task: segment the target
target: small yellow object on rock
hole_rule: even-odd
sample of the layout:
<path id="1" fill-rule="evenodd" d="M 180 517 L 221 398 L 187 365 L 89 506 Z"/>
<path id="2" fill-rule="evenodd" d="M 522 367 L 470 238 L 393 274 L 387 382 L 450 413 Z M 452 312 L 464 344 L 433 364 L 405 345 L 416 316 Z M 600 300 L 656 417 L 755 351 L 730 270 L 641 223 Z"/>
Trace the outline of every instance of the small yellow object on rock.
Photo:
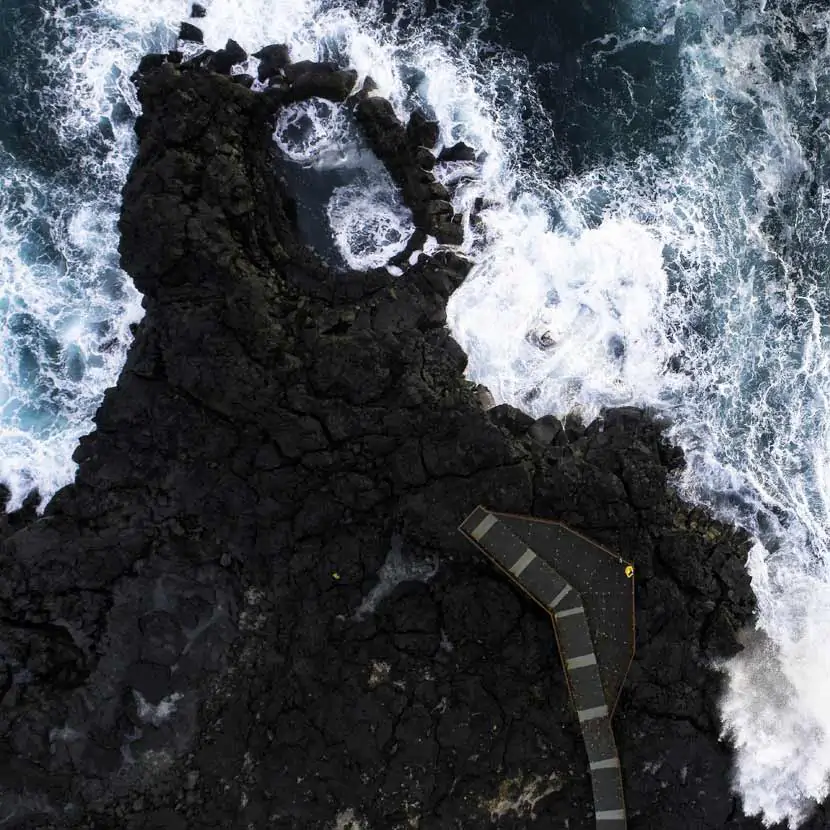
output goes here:
<path id="1" fill-rule="evenodd" d="M 338 580 L 340 579 L 340 574 L 337 572 L 333 572 L 332 575 L 333 579 Z"/>
<path id="2" fill-rule="evenodd" d="M 634 568 L 632 565 L 628 565 L 625 569 L 625 573 L 626 577 L 631 578 L 633 577 L 634 573 Z"/>

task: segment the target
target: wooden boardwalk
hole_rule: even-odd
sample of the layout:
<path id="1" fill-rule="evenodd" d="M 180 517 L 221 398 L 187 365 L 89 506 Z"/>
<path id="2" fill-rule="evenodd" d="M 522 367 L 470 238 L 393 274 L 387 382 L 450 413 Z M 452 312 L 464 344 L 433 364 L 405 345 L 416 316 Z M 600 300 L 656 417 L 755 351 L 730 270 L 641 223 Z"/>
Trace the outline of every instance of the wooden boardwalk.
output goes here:
<path id="1" fill-rule="evenodd" d="M 623 830 L 627 827 L 620 764 L 610 720 L 634 652 L 634 601 L 633 566 L 560 523 L 498 513 L 477 507 L 459 528 L 488 558 L 551 616 L 559 650 L 586 747 L 592 783 L 597 830 Z"/>

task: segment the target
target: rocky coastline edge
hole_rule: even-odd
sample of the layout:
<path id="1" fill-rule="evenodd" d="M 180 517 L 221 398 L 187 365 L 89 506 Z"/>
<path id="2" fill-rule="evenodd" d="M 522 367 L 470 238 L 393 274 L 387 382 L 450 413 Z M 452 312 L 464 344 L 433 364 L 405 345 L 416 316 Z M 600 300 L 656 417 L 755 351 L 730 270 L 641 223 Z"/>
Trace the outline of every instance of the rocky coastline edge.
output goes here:
<path id="1" fill-rule="evenodd" d="M 126 186 L 120 223 L 122 264 L 143 294 L 146 312 L 117 385 L 108 391 L 96 417 L 96 430 L 79 443 L 77 477 L 37 517 L 33 502 L 2 520 L 0 558 L 0 823 L 8 827 L 171 828 L 593 828 L 586 758 L 548 619 L 493 571 L 456 529 L 474 506 L 561 520 L 636 564 L 637 652 L 614 719 L 631 829 L 759 828 L 760 821 L 744 816 L 730 785 L 730 747 L 719 739 L 717 661 L 740 650 L 739 631 L 752 623 L 755 606 L 745 565 L 749 539 L 677 498 L 669 477 L 684 461 L 649 414 L 632 408 L 610 410 L 588 426 L 549 417 L 536 421 L 506 405 L 484 408 L 476 387 L 464 379 L 465 356 L 446 328 L 445 302 L 467 275 L 471 264 L 447 250 L 401 265 L 403 273 L 334 271 L 303 244 L 271 132 L 280 109 L 312 95 L 346 102 L 413 212 L 417 232 L 407 256 L 429 235 L 453 244 L 464 229 L 434 176 L 436 127 L 419 113 L 404 125 L 369 85 L 355 94 L 353 72 L 330 64 L 293 64 L 283 46 L 262 50 L 265 91 L 250 91 L 253 79 L 229 73 L 240 48 L 230 40 L 226 49 L 183 62 L 180 52 L 145 57 L 136 78 L 143 110 L 136 127 L 140 145 Z"/>

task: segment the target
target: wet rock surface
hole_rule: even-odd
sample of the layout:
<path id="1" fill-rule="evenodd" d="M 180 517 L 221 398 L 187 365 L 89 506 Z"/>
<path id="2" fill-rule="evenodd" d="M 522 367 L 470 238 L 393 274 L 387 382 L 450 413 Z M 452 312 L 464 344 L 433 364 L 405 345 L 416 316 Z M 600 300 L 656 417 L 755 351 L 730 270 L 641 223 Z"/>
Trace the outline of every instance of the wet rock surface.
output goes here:
<path id="1" fill-rule="evenodd" d="M 193 24 L 185 21 L 181 23 L 179 33 L 179 40 L 197 43 L 203 43 L 204 37 L 202 30 Z M 199 15 L 197 12 L 192 15 L 195 18 L 204 15 Z"/>
<path id="2" fill-rule="evenodd" d="M 265 81 L 276 76 L 282 71 L 291 63 L 289 54 L 289 50 L 287 46 L 279 44 L 274 44 L 265 47 L 253 55 L 260 60 L 258 71 L 258 76 L 260 81 Z"/>
<path id="3" fill-rule="evenodd" d="M 382 97 L 368 95 L 358 99 L 355 109 L 356 119 L 363 129 L 370 146 L 386 167 L 395 183 L 400 187 L 403 198 L 412 211 L 416 231 L 432 236 L 441 244 L 460 244 L 463 240 L 462 216 L 454 214 L 448 189 L 435 179 L 431 171 L 436 159 L 429 150 L 435 145 L 437 125 L 424 119 L 420 114 L 413 114 L 406 128 L 398 119 L 390 102 Z"/>
<path id="4" fill-rule="evenodd" d="M 233 66 L 243 63 L 247 60 L 247 53 L 236 41 L 229 39 L 224 48 L 217 51 L 212 57 L 210 67 L 213 71 L 222 74 L 229 74 Z"/>
<path id="5" fill-rule="evenodd" d="M 126 186 L 120 226 L 122 262 L 143 294 L 146 311 L 123 373 L 96 413 L 96 431 L 80 441 L 76 482 L 58 493 L 39 519 L 30 505 L 0 526 L 0 816 L 7 827 L 174 828 L 452 828 L 593 828 L 587 765 L 549 619 L 496 573 L 455 529 L 474 506 L 561 519 L 636 563 L 637 653 L 615 717 L 631 828 L 758 828 L 729 795 L 729 748 L 718 741 L 718 680 L 710 660 L 738 649 L 736 631 L 752 619 L 753 600 L 744 566 L 748 540 L 679 501 L 666 482 L 683 457 L 663 441 L 659 426 L 639 409 L 615 409 L 587 427 L 549 417 L 536 422 L 504 405 L 483 411 L 474 385 L 464 380 L 465 356 L 446 330 L 445 303 L 471 266 L 452 252 L 422 258 L 397 279 L 384 271 L 333 273 L 298 240 L 271 135 L 281 101 L 200 66 L 163 59 L 143 62 L 138 153 Z M 402 126 L 383 99 L 365 97 L 361 119 L 398 182 L 420 181 L 413 153 L 435 133 L 426 118 Z"/>

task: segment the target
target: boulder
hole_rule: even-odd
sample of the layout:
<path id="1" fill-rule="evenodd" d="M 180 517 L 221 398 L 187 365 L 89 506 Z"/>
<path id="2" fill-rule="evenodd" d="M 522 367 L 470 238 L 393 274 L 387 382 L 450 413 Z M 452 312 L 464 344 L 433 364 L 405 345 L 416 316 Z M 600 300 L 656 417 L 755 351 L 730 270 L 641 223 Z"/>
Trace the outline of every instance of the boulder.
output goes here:
<path id="1" fill-rule="evenodd" d="M 556 443 L 563 443 L 565 440 L 565 434 L 562 423 L 555 417 L 551 415 L 547 415 L 534 421 L 527 431 L 531 438 L 543 445 L 550 445 Z"/>
<path id="2" fill-rule="evenodd" d="M 317 76 L 322 76 L 335 73 L 339 68 L 337 64 L 333 62 L 320 62 L 305 60 L 287 65 L 284 70 L 286 79 L 289 83 L 293 83 L 302 76 L 309 74 Z"/>
<path id="3" fill-rule="evenodd" d="M 368 97 L 378 89 L 378 85 L 371 76 L 367 76 L 360 88 L 357 92 L 353 93 L 349 100 L 353 105 L 357 105 L 361 101 Z"/>
<path id="4" fill-rule="evenodd" d="M 438 243 L 452 245 L 462 245 L 464 238 L 463 220 L 461 215 L 454 215 L 444 214 L 431 220 L 427 225 Z M 450 205 L 450 213 L 452 209 Z"/>
<path id="5" fill-rule="evenodd" d="M 500 404 L 489 409 L 488 416 L 493 422 L 506 429 L 514 436 L 522 436 L 528 433 L 528 430 L 534 422 L 530 416 L 520 410 L 513 407 L 508 404 Z"/>
<path id="6" fill-rule="evenodd" d="M 438 156 L 438 162 L 472 162 L 476 160 L 476 151 L 471 147 L 462 142 L 459 142 L 452 146 L 443 148 Z"/>
<path id="7" fill-rule="evenodd" d="M 183 62 L 186 66 L 196 68 L 208 68 L 211 66 L 211 62 L 215 54 L 214 50 L 206 50 Z"/>
<path id="8" fill-rule="evenodd" d="M 144 74 L 154 69 L 158 68 L 167 62 L 167 54 L 161 53 L 163 54 L 148 54 L 143 56 L 139 63 L 137 71 L 139 75 Z"/>
<path id="9" fill-rule="evenodd" d="M 322 98 L 335 102 L 343 102 L 349 97 L 357 81 L 357 72 L 353 70 L 330 69 L 328 64 L 312 64 L 305 67 L 303 71 L 298 72 L 290 71 L 300 64 L 294 64 L 286 70 L 286 78 L 290 84 L 289 93 L 291 100 L 299 101 L 314 97 Z"/>
<path id="10" fill-rule="evenodd" d="M 202 30 L 194 25 L 186 21 L 181 23 L 178 37 L 180 41 L 186 41 L 200 44 L 204 42 L 204 38 Z"/>
<path id="11" fill-rule="evenodd" d="M 290 63 L 289 47 L 285 45 L 279 44 L 267 46 L 252 55 L 261 61 L 258 70 L 258 78 L 262 83 L 280 74 Z"/>
<path id="12" fill-rule="evenodd" d="M 414 157 L 414 164 L 420 169 L 426 171 L 432 171 L 434 168 L 436 163 L 436 159 L 433 153 L 429 150 L 423 147 L 419 147 L 416 151 Z"/>
<path id="13" fill-rule="evenodd" d="M 414 110 L 410 116 L 406 127 L 407 137 L 411 145 L 416 148 L 422 147 L 430 150 L 434 148 L 437 143 L 440 131 L 438 122 L 433 120 L 428 119 L 422 110 Z"/>
<path id="14" fill-rule="evenodd" d="M 243 63 L 247 60 L 247 53 L 236 41 L 229 39 L 224 48 L 219 50 L 211 57 L 210 68 L 214 71 L 220 74 L 229 74 L 232 66 Z"/>

